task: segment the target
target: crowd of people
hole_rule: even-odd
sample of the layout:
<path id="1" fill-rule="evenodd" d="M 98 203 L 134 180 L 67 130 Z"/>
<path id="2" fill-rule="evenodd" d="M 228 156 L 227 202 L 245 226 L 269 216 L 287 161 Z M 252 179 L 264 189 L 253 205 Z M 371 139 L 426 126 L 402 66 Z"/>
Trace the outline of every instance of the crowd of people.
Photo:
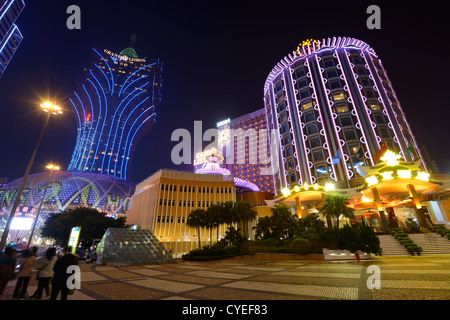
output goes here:
<path id="1" fill-rule="evenodd" d="M 58 257 L 56 248 L 52 247 L 47 249 L 44 256 L 37 260 L 37 254 L 38 248 L 34 247 L 18 251 L 12 247 L 6 247 L 3 253 L 0 254 L 0 300 L 1 300 L 3 292 L 9 281 L 16 279 L 13 295 L 13 299 L 18 300 L 23 300 L 26 296 L 29 282 L 33 274 L 33 271 L 36 267 L 36 279 L 38 282 L 38 286 L 35 292 L 28 298 L 37 300 L 42 299 L 44 290 L 49 300 L 56 300 L 59 294 L 61 299 L 66 301 L 71 289 L 67 286 L 67 281 L 72 274 L 66 272 L 70 266 L 78 264 L 78 258 L 71 253 L 71 247 L 64 247 L 63 255 Z"/>

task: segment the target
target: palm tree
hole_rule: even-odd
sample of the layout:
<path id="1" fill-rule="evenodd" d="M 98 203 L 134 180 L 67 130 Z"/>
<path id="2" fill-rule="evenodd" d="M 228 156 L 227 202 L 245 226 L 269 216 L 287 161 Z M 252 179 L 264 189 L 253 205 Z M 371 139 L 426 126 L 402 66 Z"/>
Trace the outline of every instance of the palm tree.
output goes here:
<path id="1" fill-rule="evenodd" d="M 209 230 L 210 238 L 210 245 L 212 245 L 212 230 L 216 227 L 217 227 L 217 231 L 218 233 L 219 221 L 220 209 L 221 208 L 216 205 L 212 205 L 207 208 L 205 212 L 204 227 L 205 227 Z"/>
<path id="2" fill-rule="evenodd" d="M 332 218 L 336 218 L 336 227 L 339 228 L 339 218 L 341 215 L 348 218 L 353 218 L 354 216 L 352 208 L 348 207 L 349 199 L 347 195 L 336 193 L 331 193 L 326 196 L 323 202 L 323 204 L 319 211 L 326 216 L 327 222 L 329 229 L 332 225 Z"/>
<path id="3" fill-rule="evenodd" d="M 223 220 L 225 224 L 227 224 L 229 228 L 235 223 L 239 222 L 240 220 L 236 213 L 236 211 L 231 209 L 235 206 L 233 201 L 227 201 L 221 204 L 222 208 L 221 215 L 223 216 Z"/>
<path id="4" fill-rule="evenodd" d="M 272 236 L 276 238 L 289 238 L 293 237 L 298 227 L 297 222 L 297 218 L 292 212 L 288 206 L 283 204 L 284 205 L 275 205 L 271 210 L 273 215 L 270 217 L 272 228 Z"/>
<path id="5" fill-rule="evenodd" d="M 201 244 L 200 233 L 201 228 L 205 227 L 206 213 L 206 211 L 202 209 L 197 209 L 190 212 L 187 218 L 187 225 L 190 227 L 197 229 L 198 239 L 199 248 L 201 248 Z"/>
<path id="6" fill-rule="evenodd" d="M 259 218 L 257 224 L 255 228 L 255 234 L 257 238 L 262 239 L 266 239 L 270 237 L 271 235 L 271 230 L 272 224 L 270 216 L 266 216 L 264 217 Z"/>
<path id="7" fill-rule="evenodd" d="M 257 213 L 252 209 L 252 205 L 250 203 L 243 201 L 237 201 L 231 211 L 232 211 L 232 215 L 236 215 L 242 223 L 243 225 L 243 235 L 245 239 L 248 239 L 248 223 L 251 221 L 255 220 L 257 216 Z"/>

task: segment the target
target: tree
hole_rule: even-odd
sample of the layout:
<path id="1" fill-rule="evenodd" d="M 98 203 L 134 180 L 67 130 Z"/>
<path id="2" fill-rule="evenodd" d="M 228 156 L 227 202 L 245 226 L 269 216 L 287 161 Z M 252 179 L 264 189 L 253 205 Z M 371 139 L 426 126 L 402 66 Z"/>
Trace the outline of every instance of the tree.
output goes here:
<path id="1" fill-rule="evenodd" d="M 58 244 L 66 245 L 68 241 L 72 227 L 81 226 L 80 239 L 80 243 L 84 249 L 92 245 L 93 239 L 104 237 L 102 236 L 108 228 L 123 228 L 127 227 L 125 218 L 116 218 L 107 217 L 105 212 L 101 212 L 94 208 L 82 207 L 71 209 L 60 213 L 56 213 L 50 216 L 46 221 L 41 232 L 41 236 L 55 239 Z"/>
<path id="2" fill-rule="evenodd" d="M 298 220 L 298 236 L 307 239 L 312 243 L 318 243 L 320 238 L 321 233 L 325 232 L 325 223 L 319 219 L 318 215 L 310 214 L 305 217 Z"/>
<path id="3" fill-rule="evenodd" d="M 222 208 L 221 212 L 223 223 L 228 225 L 229 228 L 233 224 L 239 222 L 239 218 L 232 209 L 234 206 L 234 202 L 232 201 L 227 201 L 223 203 L 222 202 L 221 207 Z"/>
<path id="4" fill-rule="evenodd" d="M 252 209 L 252 205 L 250 203 L 243 201 L 238 201 L 234 204 L 236 205 L 231 209 L 232 215 L 236 215 L 236 217 L 239 217 L 239 220 L 242 221 L 243 227 L 243 235 L 245 239 L 248 239 L 248 223 L 251 221 L 255 220 L 257 216 L 257 213 Z"/>
<path id="5" fill-rule="evenodd" d="M 259 239 L 263 240 L 267 239 L 271 237 L 271 232 L 272 222 L 269 216 L 265 216 L 267 217 L 263 217 L 259 218 L 257 224 L 255 228 L 255 237 Z"/>
<path id="6" fill-rule="evenodd" d="M 284 205 L 277 205 L 273 208 L 271 208 L 272 214 L 270 218 L 271 221 L 272 237 L 277 239 L 284 238 L 284 239 L 293 237 L 297 229 L 297 218 L 292 213 L 289 207 L 283 204 Z"/>
<path id="7" fill-rule="evenodd" d="M 224 207 L 220 204 L 212 204 L 212 205 L 208 207 L 206 211 L 208 216 L 208 222 L 212 227 L 216 227 L 216 231 L 217 243 L 219 240 L 218 241 L 219 234 L 219 226 L 225 223 L 225 217 L 223 211 L 224 211 Z M 211 236 L 210 239 L 212 239 Z"/>
<path id="8" fill-rule="evenodd" d="M 331 193 L 326 196 L 323 202 L 323 204 L 319 211 L 324 214 L 327 220 L 327 224 L 329 228 L 332 226 L 332 219 L 335 218 L 336 220 L 336 227 L 339 228 L 339 218 L 341 215 L 348 218 L 353 218 L 354 216 L 352 208 L 348 207 L 349 199 L 347 195 L 336 193 Z"/>
<path id="9" fill-rule="evenodd" d="M 187 218 L 187 225 L 190 227 L 197 229 L 198 239 L 199 248 L 201 248 L 200 230 L 205 226 L 206 211 L 202 209 L 197 209 L 190 212 Z"/>

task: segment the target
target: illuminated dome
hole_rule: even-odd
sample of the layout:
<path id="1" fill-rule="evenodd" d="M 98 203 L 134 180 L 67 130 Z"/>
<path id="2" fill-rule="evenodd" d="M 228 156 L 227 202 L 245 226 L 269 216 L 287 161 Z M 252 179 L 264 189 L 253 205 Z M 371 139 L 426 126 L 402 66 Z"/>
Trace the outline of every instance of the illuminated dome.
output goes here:
<path id="1" fill-rule="evenodd" d="M 22 193 L 22 201 L 20 202 L 14 218 L 35 218 L 40 204 L 45 193 L 45 197 L 42 209 L 39 214 L 37 229 L 43 226 L 45 219 L 52 213 L 60 212 L 77 207 L 89 207 L 98 209 L 100 211 L 107 212 L 109 216 L 115 217 L 120 214 L 126 214 L 131 197 L 135 189 L 136 184 L 111 176 L 85 172 L 67 171 L 53 171 L 53 173 L 45 172 L 29 175 Z M 15 197 L 19 189 L 22 182 L 22 177 L 9 183 L 0 188 L 0 230 L 4 230 L 10 211 L 14 203 Z"/>
<path id="2" fill-rule="evenodd" d="M 220 167 L 217 156 L 216 157 L 214 153 L 208 158 L 209 162 L 204 164 L 203 166 L 195 170 L 195 173 L 200 174 L 214 174 L 229 175 L 232 173 L 228 169 Z M 256 192 L 259 191 L 259 187 L 252 183 L 242 179 L 234 177 L 234 183 L 236 188 L 240 191 L 252 191 Z"/>

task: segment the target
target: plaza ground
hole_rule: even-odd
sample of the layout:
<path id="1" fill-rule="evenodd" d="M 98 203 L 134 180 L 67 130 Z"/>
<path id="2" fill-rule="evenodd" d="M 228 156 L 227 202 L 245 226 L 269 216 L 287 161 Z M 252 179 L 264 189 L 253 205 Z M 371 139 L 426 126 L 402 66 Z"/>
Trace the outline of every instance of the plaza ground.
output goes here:
<path id="1" fill-rule="evenodd" d="M 175 263 L 134 266 L 92 265 L 81 261 L 79 265 L 81 269 L 81 287 L 69 300 L 236 300 L 242 301 L 249 300 L 429 300 L 450 300 L 450 255 L 423 255 L 421 256 L 383 256 L 364 261 L 325 261 L 307 260 L 265 261 L 253 259 L 231 259 L 207 262 L 188 262 L 179 260 Z M 373 274 L 368 272 L 368 266 L 378 266 L 380 271 L 380 289 L 368 289 L 367 280 Z M 15 281 L 11 281 L 5 289 L 2 300 L 11 300 Z M 33 293 L 37 284 L 33 276 L 28 289 L 29 296 Z"/>

